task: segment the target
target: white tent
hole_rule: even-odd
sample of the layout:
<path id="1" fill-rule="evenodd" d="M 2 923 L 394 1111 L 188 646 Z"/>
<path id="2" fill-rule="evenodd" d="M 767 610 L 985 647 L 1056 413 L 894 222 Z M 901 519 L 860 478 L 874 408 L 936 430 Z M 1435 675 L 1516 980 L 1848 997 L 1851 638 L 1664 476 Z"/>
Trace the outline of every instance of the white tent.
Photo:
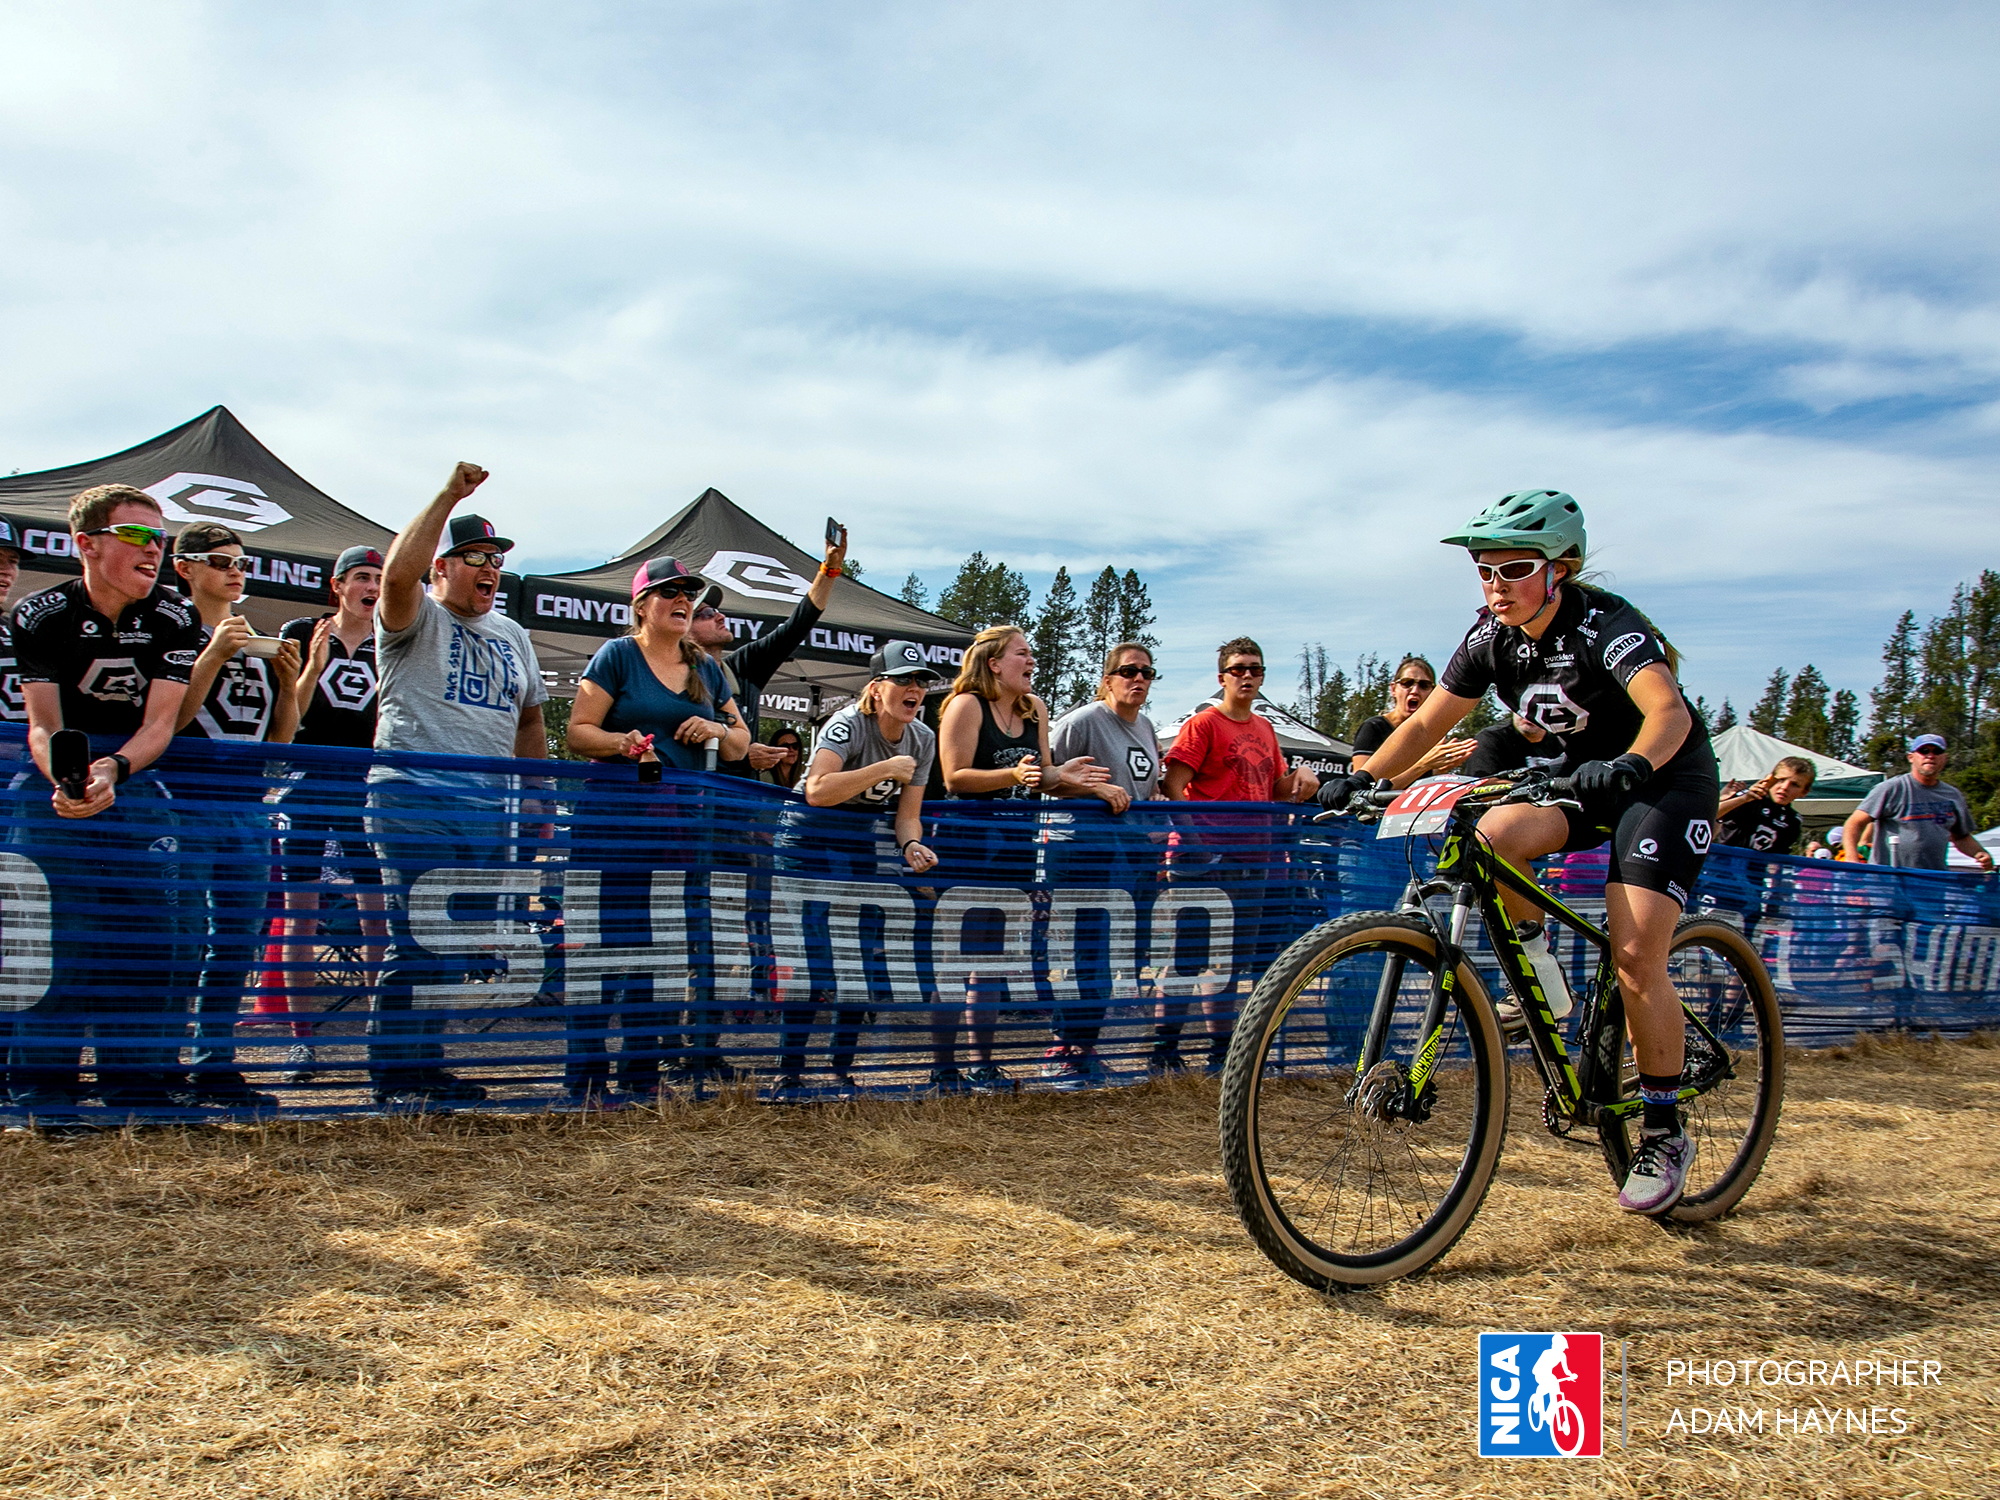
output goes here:
<path id="1" fill-rule="evenodd" d="M 1303 766 L 1323 778 L 1330 774 L 1345 773 L 1352 761 L 1352 746 L 1321 734 L 1261 694 L 1253 705 L 1254 711 L 1271 723 L 1281 748 L 1295 766 Z M 1220 688 L 1195 709 L 1157 727 L 1157 736 L 1163 751 L 1170 747 L 1183 726 L 1198 713 L 1217 704 L 1222 696 Z"/>
<path id="2" fill-rule="evenodd" d="M 1769 774 L 1779 760 L 1795 756 L 1813 763 L 1818 776 L 1811 795 L 1795 804 L 1802 818 L 1843 817 L 1854 809 L 1870 788 L 1881 781 L 1884 774 L 1799 747 L 1740 723 L 1714 736 L 1713 743 L 1722 779 L 1754 782 Z"/>

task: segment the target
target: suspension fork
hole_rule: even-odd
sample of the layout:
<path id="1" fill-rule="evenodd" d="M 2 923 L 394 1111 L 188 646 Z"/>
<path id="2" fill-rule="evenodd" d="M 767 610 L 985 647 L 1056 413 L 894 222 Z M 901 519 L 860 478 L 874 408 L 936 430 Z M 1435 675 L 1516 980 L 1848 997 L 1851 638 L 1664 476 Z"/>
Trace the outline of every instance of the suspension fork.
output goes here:
<path id="1" fill-rule="evenodd" d="M 1473 889 L 1467 883 L 1456 890 L 1446 941 L 1441 947 L 1439 967 L 1433 981 L 1420 1032 L 1421 1042 L 1409 1074 L 1408 1088 L 1410 1099 L 1417 1099 L 1434 1070 L 1442 1043 L 1444 1018 L 1457 986 L 1457 970 L 1463 935 L 1476 898 Z"/>

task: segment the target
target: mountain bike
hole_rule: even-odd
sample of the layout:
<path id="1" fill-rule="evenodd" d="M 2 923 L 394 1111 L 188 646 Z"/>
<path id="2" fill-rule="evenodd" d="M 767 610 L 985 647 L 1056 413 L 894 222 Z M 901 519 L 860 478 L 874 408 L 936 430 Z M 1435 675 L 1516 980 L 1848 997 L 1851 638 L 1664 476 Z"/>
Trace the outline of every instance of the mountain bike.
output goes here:
<path id="1" fill-rule="evenodd" d="M 1508 1045 L 1486 984 L 1466 944 L 1475 911 L 1525 1022 L 1525 1039 L 1544 1086 L 1542 1123 L 1559 1138 L 1580 1127 L 1596 1130 L 1611 1177 L 1621 1184 L 1629 1171 L 1642 1112 L 1609 935 L 1499 856 L 1475 831 L 1484 810 L 1515 803 L 1577 807 L 1568 781 L 1534 771 L 1474 782 L 1422 784 L 1403 793 L 1372 787 L 1332 814 L 1385 822 L 1380 836 L 1405 836 L 1412 877 L 1400 910 L 1357 913 L 1321 925 L 1297 939 L 1259 981 L 1237 1025 L 1223 1073 L 1219 1125 L 1225 1172 L 1235 1203 L 1254 1241 L 1281 1270 L 1316 1289 L 1346 1289 L 1422 1274 L 1466 1232 L 1484 1200 L 1498 1163 L 1509 1114 Z M 1737 928 L 1711 917 L 1685 916 L 1674 929 L 1669 971 L 1683 1002 L 1687 1052 L 1679 1096 L 1687 1130 L 1699 1149 L 1684 1195 L 1663 1218 L 1687 1225 L 1730 1211 L 1756 1179 L 1776 1131 L 1783 1089 L 1783 1035 L 1775 991 L 1762 962 Z M 1498 899 L 1502 888 L 1527 898 L 1595 951 L 1595 970 L 1578 994 L 1574 1052 Z M 1419 833 L 1443 832 L 1433 877 L 1418 874 Z M 1449 896 L 1448 916 L 1431 904 Z"/>

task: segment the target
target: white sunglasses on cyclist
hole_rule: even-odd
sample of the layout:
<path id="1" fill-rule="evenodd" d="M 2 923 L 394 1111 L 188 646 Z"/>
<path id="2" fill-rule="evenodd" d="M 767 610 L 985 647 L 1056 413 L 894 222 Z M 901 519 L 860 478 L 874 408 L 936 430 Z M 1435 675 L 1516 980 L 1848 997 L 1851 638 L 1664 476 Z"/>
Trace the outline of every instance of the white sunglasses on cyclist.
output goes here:
<path id="1" fill-rule="evenodd" d="M 1498 580 L 1511 583 L 1523 582 L 1548 566 L 1548 559 L 1517 559 L 1498 564 L 1474 563 L 1482 583 L 1489 583 Z"/>
<path id="2" fill-rule="evenodd" d="M 198 562 L 219 570 L 249 571 L 255 560 L 248 556 L 212 552 L 208 553 L 186 553 L 177 556 L 191 562 Z"/>

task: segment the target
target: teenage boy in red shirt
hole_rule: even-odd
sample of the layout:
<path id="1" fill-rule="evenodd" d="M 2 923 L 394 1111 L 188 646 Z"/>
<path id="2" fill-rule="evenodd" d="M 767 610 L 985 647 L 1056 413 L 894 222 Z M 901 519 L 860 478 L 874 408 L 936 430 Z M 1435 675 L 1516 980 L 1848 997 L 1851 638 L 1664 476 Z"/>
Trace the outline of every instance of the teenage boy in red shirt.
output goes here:
<path id="1" fill-rule="evenodd" d="M 1218 649 L 1220 704 L 1200 711 L 1183 726 L 1167 756 L 1163 788 L 1168 799 L 1213 802 L 1300 802 L 1313 797 L 1319 780 L 1310 770 L 1289 767 L 1270 723 L 1253 710 L 1265 677 L 1264 653 L 1254 640 L 1239 636 Z M 1172 863 L 1175 881 L 1230 887 L 1235 911 L 1232 964 L 1227 970 L 1212 957 L 1200 987 L 1211 1047 L 1207 1071 L 1219 1072 L 1229 1044 L 1232 1011 L 1224 996 L 1238 978 L 1256 979 L 1274 955 L 1283 902 L 1264 899 L 1273 880 L 1283 890 L 1282 857 L 1255 816 L 1217 815 L 1183 831 Z M 1161 1005 L 1149 1071 L 1159 1075 L 1184 1070 L 1177 1045 L 1186 1002 L 1166 1002 Z"/>

